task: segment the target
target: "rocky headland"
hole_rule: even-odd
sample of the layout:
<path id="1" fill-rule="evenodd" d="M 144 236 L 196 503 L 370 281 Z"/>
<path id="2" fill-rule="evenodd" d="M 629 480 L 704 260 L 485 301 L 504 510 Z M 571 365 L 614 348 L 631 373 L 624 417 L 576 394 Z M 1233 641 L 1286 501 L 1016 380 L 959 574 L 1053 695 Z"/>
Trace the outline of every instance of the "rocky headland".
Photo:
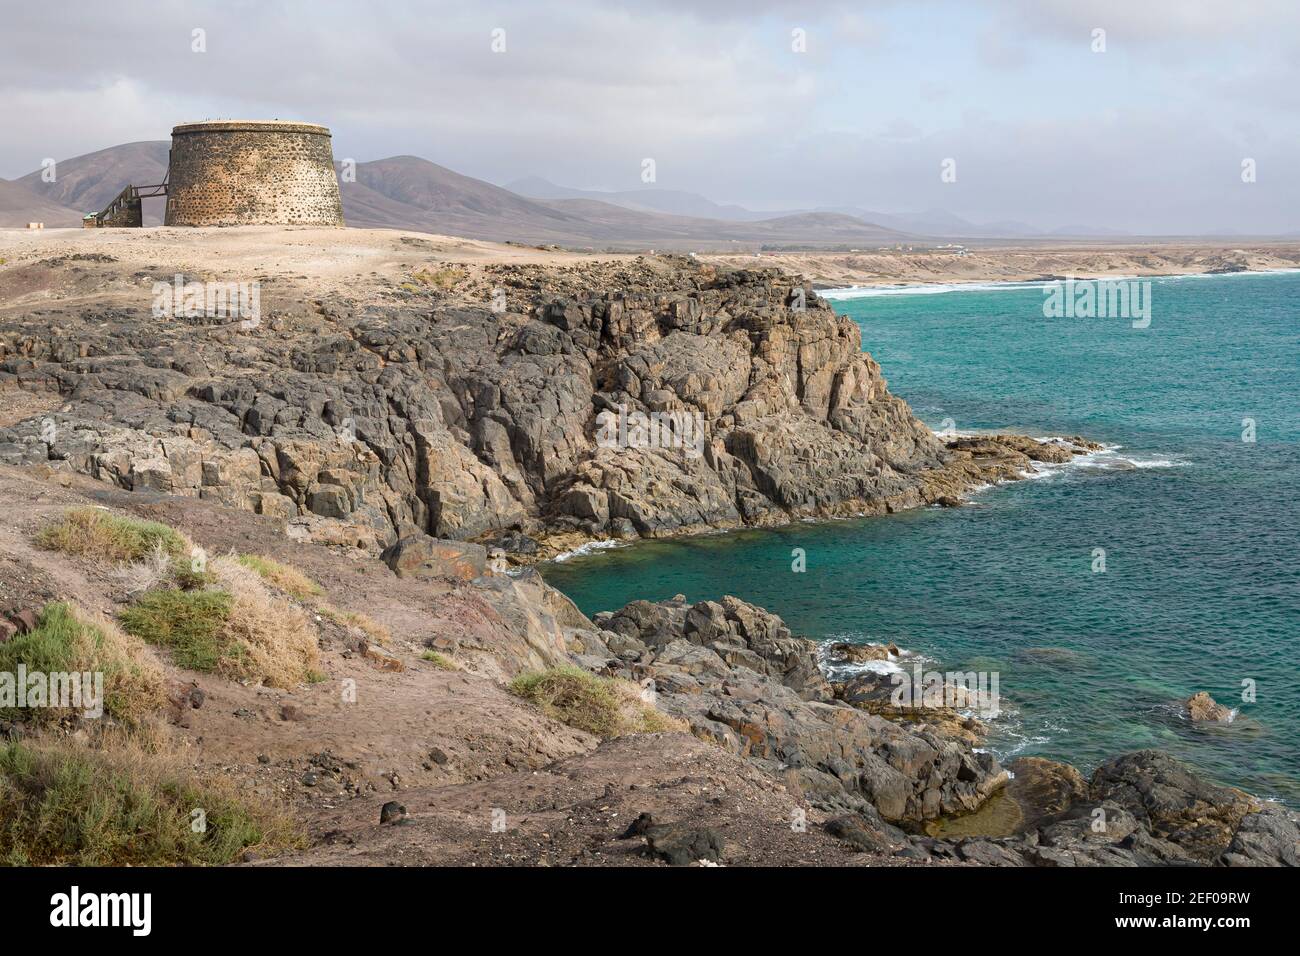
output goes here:
<path id="1" fill-rule="evenodd" d="M 736 599 L 634 603 L 590 619 L 531 568 L 516 567 L 593 539 L 663 535 L 957 503 L 968 489 L 1096 448 L 1084 439 L 1045 444 L 1019 435 L 936 437 L 890 392 L 852 322 L 838 317 L 804 284 L 779 271 L 731 269 L 675 257 L 544 260 L 391 234 L 343 238 L 384 248 L 371 270 L 322 277 L 304 258 L 323 254 L 313 238 L 263 276 L 263 316 L 256 326 L 154 316 L 147 293 L 157 279 L 218 275 L 211 232 L 151 247 L 147 232 L 128 245 L 6 250 L 0 311 L 0 493 L 9 504 L 0 523 L 0 645 L 29 631 L 48 602 L 68 601 L 112 619 L 140 602 L 117 567 L 38 544 L 43 529 L 78 507 L 166 524 L 212 555 L 235 553 L 297 569 L 313 587 L 276 585 L 313 634 L 320 660 L 305 683 L 275 683 L 187 669 L 163 646 L 144 647 L 167 683 L 166 732 L 198 773 L 221 775 L 306 821 L 307 838 L 285 853 L 243 855 L 247 863 L 1019 865 L 1296 865 L 1297 815 L 1206 779 L 1156 750 L 1117 756 L 1086 778 L 1070 766 L 1029 757 L 1004 768 L 983 747 L 980 719 L 959 705 L 903 714 L 890 706 L 881 673 L 832 679 L 816 644 L 791 632 L 776 614 Z M 636 733 L 567 722 L 519 690 L 521 677 L 574 671 L 628 689 L 655 718 Z M 618 410 L 698 415 L 705 434 L 701 448 L 602 446 L 597 416 Z M 72 717 L 52 729 L 17 716 L 0 727 L 13 740 L 89 733 Z M 838 649 L 838 656 L 896 656 L 900 649 Z"/>
<path id="2" fill-rule="evenodd" d="M 1044 445 L 1015 435 L 943 442 L 890 393 L 854 322 L 838 316 L 805 284 L 777 270 L 739 270 L 673 257 L 578 261 L 564 266 L 499 263 L 412 266 L 406 275 L 314 296 L 310 281 L 288 276 L 263 283 L 263 320 L 251 330 L 220 318 L 154 316 L 150 291 L 155 281 L 201 281 L 212 273 L 177 263 L 143 270 L 102 252 L 40 258 L 30 255 L 6 265 L 2 281 L 33 304 L 7 310 L 0 325 L 0 389 L 48 399 L 39 413 L 2 423 L 0 460 L 12 464 L 54 461 L 125 489 L 198 497 L 292 521 L 303 536 L 383 547 L 411 534 L 485 543 L 526 562 L 589 541 L 786 523 L 796 518 L 884 513 L 936 502 L 954 504 L 971 485 L 1020 477 L 1033 460 L 1060 461 L 1090 445 Z M 602 443 L 602 418 L 687 421 L 689 445 L 645 431 Z M 51 299 L 34 291 L 71 280 L 80 294 Z M 135 280 L 120 289 L 123 270 Z"/>

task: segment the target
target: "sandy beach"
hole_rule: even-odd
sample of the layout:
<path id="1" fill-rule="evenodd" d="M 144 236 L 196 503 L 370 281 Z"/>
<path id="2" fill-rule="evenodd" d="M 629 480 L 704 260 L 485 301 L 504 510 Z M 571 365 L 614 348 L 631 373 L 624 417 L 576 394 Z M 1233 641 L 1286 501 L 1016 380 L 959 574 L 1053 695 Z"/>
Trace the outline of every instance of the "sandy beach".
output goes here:
<path id="1" fill-rule="evenodd" d="M 755 255 L 704 255 L 702 259 L 748 268 L 778 266 L 806 276 L 817 286 L 824 288 L 863 285 L 921 284 L 1032 280 L 1058 277 L 1153 276 L 1300 268 L 1300 242 L 1255 244 L 1243 246 L 1205 242 L 1184 243 L 1171 241 L 1140 244 L 1062 244 L 1058 246 L 1012 245 L 967 250 L 964 255 L 951 251 L 886 251 L 843 253 L 790 252 Z"/>

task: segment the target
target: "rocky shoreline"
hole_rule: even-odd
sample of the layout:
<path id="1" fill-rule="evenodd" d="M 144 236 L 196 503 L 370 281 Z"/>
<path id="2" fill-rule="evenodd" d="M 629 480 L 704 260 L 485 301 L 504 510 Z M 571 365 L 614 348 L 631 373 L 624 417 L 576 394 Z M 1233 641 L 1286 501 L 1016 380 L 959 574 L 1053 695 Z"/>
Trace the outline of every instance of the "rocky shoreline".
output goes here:
<path id="1" fill-rule="evenodd" d="M 1281 806 L 1259 802 L 1241 791 L 1211 783 L 1174 758 L 1153 749 L 1126 754 L 1103 763 L 1088 780 L 1070 765 L 1037 758 L 1020 758 L 1006 768 L 979 745 L 983 730 L 975 716 L 943 707 L 925 708 L 904 721 L 873 706 L 892 685 L 887 675 L 869 674 L 842 682 L 828 680 L 819 663 L 817 644 L 791 634 L 779 617 L 732 597 L 690 604 L 681 598 L 655 604 L 641 600 L 593 619 L 598 631 L 578 629 L 572 638 L 578 662 L 595 672 L 624 677 L 654 688 L 656 704 L 668 714 L 688 720 L 692 733 L 742 755 L 831 817 L 826 825 L 860 847 L 917 860 L 949 860 L 1000 866 L 1299 865 L 1300 817 Z M 1015 806 L 991 832 L 946 835 L 925 825 L 978 813 L 995 795 Z"/>
<path id="2" fill-rule="evenodd" d="M 294 521 L 298 533 L 313 540 L 361 543 L 375 551 L 407 535 L 480 542 L 522 564 L 596 541 L 784 524 L 797 519 L 886 513 L 937 502 L 955 504 L 970 487 L 1020 477 L 1032 461 L 1058 461 L 1093 445 L 1045 446 L 1014 435 L 942 442 L 888 391 L 878 364 L 862 350 L 859 329 L 802 284 L 775 270 L 734 271 L 674 257 L 571 267 L 488 266 L 450 287 L 410 285 L 360 300 L 335 296 L 303 302 L 290 290 L 262 295 L 282 304 L 256 329 L 240 331 L 203 319 L 155 319 L 145 308 L 40 308 L 0 323 L 0 388 L 46 397 L 41 412 L 0 428 L 0 463 L 57 462 L 125 489 L 191 496 Z M 623 435 L 613 445 L 600 442 L 601 415 L 687 421 L 698 443 L 683 448 L 657 434 Z M 48 260 L 17 267 L 32 271 L 113 271 L 116 261 Z"/>
<path id="3" fill-rule="evenodd" d="M 1014 435 L 936 437 L 888 390 L 855 325 L 783 272 L 730 269 L 678 258 L 583 262 L 563 267 L 495 263 L 451 265 L 431 278 L 313 297 L 302 282 L 275 279 L 263 293 L 268 313 L 255 328 L 154 318 L 139 291 L 174 267 L 154 265 L 123 285 L 124 262 L 105 256 L 15 262 L 0 278 L 12 287 L 75 289 L 0 312 L 0 393 L 15 400 L 0 429 L 0 483 L 15 506 L 5 522 L 4 612 L 29 612 L 76 589 L 82 602 L 111 614 L 123 599 L 104 572 L 30 547 L 37 521 L 78 502 L 134 512 L 177 525 L 204 547 L 278 556 L 327 581 L 332 597 L 386 616 L 387 647 L 332 612 L 316 615 L 326 680 L 285 693 L 208 678 L 191 715 L 187 688 L 173 720 L 200 758 L 254 787 L 291 793 L 314 823 L 312 846 L 272 862 L 797 863 L 1025 865 L 1297 865 L 1297 814 L 1208 781 L 1156 750 L 1108 760 L 1087 780 L 1069 766 L 1028 757 L 1005 768 L 981 747 L 982 725 L 959 704 L 902 714 L 890 707 L 881 677 L 828 678 L 817 644 L 791 633 L 778 616 L 741 600 L 637 602 L 590 619 L 526 565 L 580 544 L 956 504 L 975 486 L 1021 478 L 1038 463 L 1061 463 L 1101 447 L 1081 438 L 1050 442 Z M 601 739 L 558 723 L 502 690 L 522 674 L 571 666 L 638 686 L 645 702 L 690 729 Z M 691 416 L 703 425 L 700 448 L 599 442 L 600 413 Z M 359 679 L 377 710 L 351 716 L 326 685 Z M 492 844 L 480 818 L 496 806 L 521 822 Z M 375 807 L 384 786 L 420 812 Z M 200 681 L 172 667 L 177 683 Z"/>

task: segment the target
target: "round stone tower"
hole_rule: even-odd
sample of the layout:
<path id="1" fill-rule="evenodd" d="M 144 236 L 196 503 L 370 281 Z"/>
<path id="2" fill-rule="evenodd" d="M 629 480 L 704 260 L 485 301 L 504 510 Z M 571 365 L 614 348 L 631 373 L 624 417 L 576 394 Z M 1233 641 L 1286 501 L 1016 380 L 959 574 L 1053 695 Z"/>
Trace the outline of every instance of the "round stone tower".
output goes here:
<path id="1" fill-rule="evenodd" d="M 318 125 L 280 121 L 212 121 L 180 125 L 173 129 L 165 223 L 169 226 L 227 226 L 265 224 L 344 225 L 329 129 Z"/>

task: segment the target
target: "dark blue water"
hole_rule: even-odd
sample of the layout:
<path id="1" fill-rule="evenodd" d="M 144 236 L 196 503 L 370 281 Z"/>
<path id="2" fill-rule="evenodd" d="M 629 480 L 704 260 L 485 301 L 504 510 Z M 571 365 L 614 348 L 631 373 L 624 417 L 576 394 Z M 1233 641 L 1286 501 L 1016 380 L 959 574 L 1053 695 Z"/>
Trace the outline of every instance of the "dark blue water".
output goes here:
<path id="1" fill-rule="evenodd" d="M 1169 750 L 1227 782 L 1261 795 L 1300 803 L 1300 305 L 1300 274 L 1154 279 L 1150 327 L 1136 330 L 1126 319 L 1044 319 L 1039 287 L 867 296 L 832 303 L 862 326 L 864 347 L 879 360 L 894 390 L 933 428 L 1017 430 L 1036 435 L 1085 435 L 1111 446 L 1107 452 L 1030 480 L 980 491 L 970 507 L 642 544 L 573 558 L 544 568 L 547 577 L 590 612 L 684 592 L 693 601 L 731 593 L 779 612 L 795 631 L 816 639 L 892 640 L 948 669 L 998 670 L 1006 714 L 995 722 L 990 744 L 1000 754 L 1029 753 L 1067 760 L 1087 770 L 1120 751 L 1152 746 Z M 1187 723 L 1172 704 L 1199 689 L 1240 711 L 1234 724 L 1210 728 Z M 807 553 L 807 573 L 790 571 L 794 547 Z M 1254 420 L 1255 442 L 1243 441 L 1244 419 Z M 1097 548 L 1105 549 L 1105 573 L 1095 572 Z"/>

